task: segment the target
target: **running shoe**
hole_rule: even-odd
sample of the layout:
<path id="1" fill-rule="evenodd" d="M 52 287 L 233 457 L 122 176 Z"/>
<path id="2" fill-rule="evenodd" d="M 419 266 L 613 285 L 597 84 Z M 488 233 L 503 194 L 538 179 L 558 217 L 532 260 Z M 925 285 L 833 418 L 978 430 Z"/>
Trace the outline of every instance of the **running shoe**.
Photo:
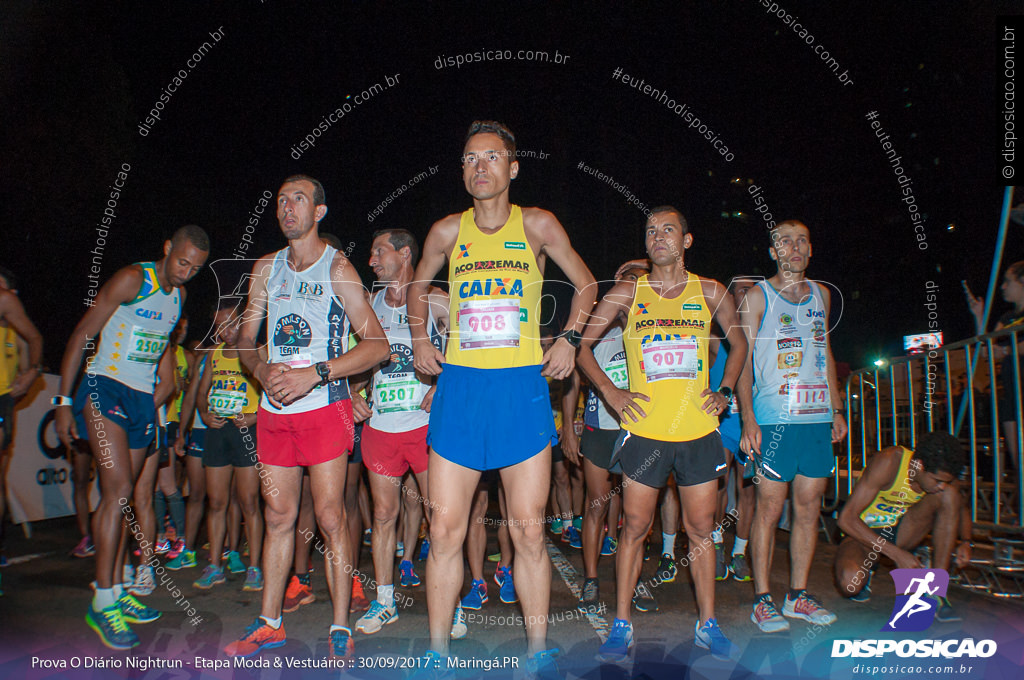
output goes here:
<path id="1" fill-rule="evenodd" d="M 674 582 L 677 575 L 677 569 L 673 557 L 668 554 L 663 554 L 660 559 L 658 565 L 657 574 L 663 583 L 670 583 Z"/>
<path id="2" fill-rule="evenodd" d="M 138 623 L 142 624 L 152 622 L 160 618 L 161 612 L 153 608 L 144 605 L 132 595 L 126 592 L 116 601 L 116 605 L 120 610 L 125 621 L 131 623 Z"/>
<path id="3" fill-rule="evenodd" d="M 582 524 L 583 520 L 582 516 L 575 516 L 572 522 L 572 526 L 576 529 L 577 533 L 582 531 Z"/>
<path id="4" fill-rule="evenodd" d="M 156 588 L 156 581 L 153 567 L 146 565 L 140 565 L 135 571 L 133 584 L 124 590 L 136 596 L 147 596 L 152 594 Z"/>
<path id="5" fill-rule="evenodd" d="M 252 592 L 257 591 L 262 591 L 264 586 L 264 580 L 262 572 L 259 567 L 249 567 L 246 571 L 246 578 L 243 587 L 243 591 L 248 591 Z"/>
<path id="6" fill-rule="evenodd" d="M 257 618 L 251 625 L 246 628 L 242 637 L 226 646 L 223 652 L 229 657 L 250 657 L 265 649 L 280 647 L 286 643 L 286 636 L 283 624 L 277 629 L 272 628 L 262 618 Z"/>
<path id="7" fill-rule="evenodd" d="M 242 562 L 240 554 L 236 551 L 229 551 L 226 560 L 228 573 L 235 574 L 246 573 L 246 568 L 243 562 Z"/>
<path id="8" fill-rule="evenodd" d="M 616 618 L 613 622 L 612 629 L 607 639 L 600 647 L 596 658 L 599 663 L 615 663 L 627 660 L 633 644 L 633 629 L 631 623 L 625 620 Z"/>
<path id="9" fill-rule="evenodd" d="M 555 648 L 535 653 L 531 658 L 526 660 L 526 668 L 529 677 L 535 680 L 560 680 L 565 677 L 559 670 L 555 657 L 559 654 L 559 648 Z"/>
<path id="10" fill-rule="evenodd" d="M 140 644 L 138 636 L 130 629 L 125 621 L 121 608 L 116 603 L 110 607 L 97 612 L 90 606 L 85 618 L 87 623 L 100 637 L 103 644 L 111 649 L 120 650 L 130 649 Z"/>
<path id="11" fill-rule="evenodd" d="M 723 543 L 714 543 L 715 550 L 716 566 L 715 581 L 723 581 L 728 579 L 730 575 L 730 566 L 726 559 Z"/>
<path id="12" fill-rule="evenodd" d="M 481 580 L 473 580 L 468 593 L 461 599 L 461 605 L 464 609 L 473 610 L 480 610 L 484 604 L 488 601 L 487 584 Z"/>
<path id="13" fill-rule="evenodd" d="M 456 677 L 454 670 L 448 669 L 446 657 L 442 657 L 437 651 L 429 650 L 421 657 L 419 657 L 416 670 L 408 676 L 408 680 L 450 680 Z"/>
<path id="14" fill-rule="evenodd" d="M 158 540 L 154 549 L 154 554 L 166 554 L 171 549 L 171 545 L 170 541 L 165 538 L 164 539 Z"/>
<path id="15" fill-rule="evenodd" d="M 465 638 L 468 632 L 468 627 L 466 621 L 466 615 L 461 605 L 456 607 L 455 614 L 454 612 L 452 626 L 450 634 L 451 639 L 460 639 Z"/>
<path id="16" fill-rule="evenodd" d="M 562 542 L 568 543 L 571 548 L 580 549 L 582 548 L 582 543 L 579 531 L 574 526 L 570 525 L 565 527 L 562 533 Z"/>
<path id="17" fill-rule="evenodd" d="M 429 538 L 424 538 L 421 543 L 420 550 L 417 557 L 417 561 L 422 561 L 426 559 L 429 554 L 430 543 Z"/>
<path id="18" fill-rule="evenodd" d="M 183 552 L 185 548 L 185 544 L 183 539 L 179 538 L 172 542 L 171 549 L 167 552 L 167 556 L 169 559 L 173 559 L 177 557 Z"/>
<path id="19" fill-rule="evenodd" d="M 353 574 L 352 588 L 350 602 L 350 612 L 364 611 L 370 606 L 370 602 L 366 597 L 364 592 L 363 585 L 361 581 L 356 574 Z"/>
<path id="20" fill-rule="evenodd" d="M 71 552 L 71 556 L 78 558 L 85 558 L 95 555 L 95 547 L 90 536 L 84 536 Z"/>
<path id="21" fill-rule="evenodd" d="M 866 581 L 860 591 L 848 598 L 851 601 L 861 603 L 870 601 L 871 597 L 871 587 L 870 589 L 872 573 L 869 569 Z"/>
<path id="22" fill-rule="evenodd" d="M 399 616 L 395 605 L 387 606 L 376 600 L 370 604 L 369 610 L 361 617 L 356 621 L 356 631 L 366 634 L 373 634 L 381 630 L 384 626 L 392 623 L 398 620 Z"/>
<path id="23" fill-rule="evenodd" d="M 793 599 L 787 594 L 782 612 L 784 616 L 792 618 L 799 618 L 814 624 L 827 625 L 834 623 L 837 619 L 836 615 L 824 608 L 820 600 L 809 594 L 805 590 L 801 590 L 797 598 Z"/>
<path id="24" fill-rule="evenodd" d="M 639 583 L 636 588 L 632 603 L 637 610 L 643 612 L 658 611 L 659 608 L 653 595 L 644 583 Z"/>
<path id="25" fill-rule="evenodd" d="M 599 600 L 599 582 L 597 578 L 586 578 L 583 584 L 579 603 L 581 607 L 585 608 L 597 605 Z"/>
<path id="26" fill-rule="evenodd" d="M 178 570 L 186 568 L 191 568 L 197 566 L 196 552 L 192 550 L 182 550 L 182 552 L 176 557 L 168 561 L 165 566 L 170 570 Z"/>
<path id="27" fill-rule="evenodd" d="M 739 648 L 722 634 L 715 618 L 711 618 L 702 627 L 698 619 L 695 628 L 695 646 L 709 650 L 714 657 L 723 660 L 736 659 L 739 655 Z"/>
<path id="28" fill-rule="evenodd" d="M 603 540 L 600 555 L 603 556 L 610 556 L 616 554 L 617 550 L 617 540 L 609 537 L 605 536 Z"/>
<path id="29" fill-rule="evenodd" d="M 954 622 L 962 620 L 962 618 L 952 606 L 947 597 L 938 597 L 939 606 L 940 605 L 935 615 L 935 620 L 942 622 Z"/>
<path id="30" fill-rule="evenodd" d="M 354 644 L 352 638 L 352 634 L 350 629 L 342 627 L 338 629 L 332 630 L 329 634 L 329 658 L 334 659 L 341 659 L 352 658 L 354 655 Z"/>
<path id="31" fill-rule="evenodd" d="M 218 567 L 211 564 L 206 566 L 201 576 L 193 583 L 194 587 L 204 590 L 210 590 L 213 586 L 227 582 L 226 578 L 222 567 Z"/>
<path id="32" fill-rule="evenodd" d="M 551 523 L 550 528 L 551 532 L 557 535 L 561 534 L 563 530 L 563 522 L 561 518 L 555 518 Z"/>
<path id="33" fill-rule="evenodd" d="M 741 582 L 747 582 L 751 580 L 751 571 L 747 557 L 743 554 L 733 554 L 730 567 L 734 580 Z"/>
<path id="34" fill-rule="evenodd" d="M 421 580 L 415 572 L 411 561 L 405 560 L 400 562 L 400 587 L 413 587 L 421 585 Z"/>
<path id="35" fill-rule="evenodd" d="M 315 601 L 315 595 L 309 586 L 303 583 L 293 574 L 287 586 L 283 604 L 283 612 L 290 613 L 298 610 L 300 606 L 310 604 Z"/>
<path id="36" fill-rule="evenodd" d="M 494 578 L 499 586 L 499 598 L 502 603 L 511 604 L 518 602 L 518 597 L 516 593 L 514 581 L 512 574 L 511 568 L 499 566 Z"/>
<path id="37" fill-rule="evenodd" d="M 765 594 L 755 602 L 751 615 L 751 619 L 758 627 L 762 632 L 769 633 L 785 631 L 789 629 L 789 623 L 779 612 L 769 593 Z"/>

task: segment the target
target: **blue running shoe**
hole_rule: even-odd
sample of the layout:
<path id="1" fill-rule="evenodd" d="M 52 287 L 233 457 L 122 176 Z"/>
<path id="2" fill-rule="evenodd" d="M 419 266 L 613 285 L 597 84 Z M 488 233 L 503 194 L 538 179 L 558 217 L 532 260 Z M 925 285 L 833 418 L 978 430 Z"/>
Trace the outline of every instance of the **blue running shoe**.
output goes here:
<path id="1" fill-rule="evenodd" d="M 600 647 L 595 659 L 602 663 L 615 663 L 627 660 L 633 644 L 633 629 L 631 623 L 625 620 L 616 618 L 613 622 L 613 626 L 608 638 Z"/>
<path id="2" fill-rule="evenodd" d="M 119 608 L 125 621 L 132 623 L 149 623 L 155 621 L 160 618 L 161 612 L 153 608 L 144 605 L 132 595 L 125 591 L 122 596 L 117 600 L 116 604 Z"/>
<path id="3" fill-rule="evenodd" d="M 862 603 L 870 601 L 871 597 L 871 584 L 872 572 L 868 571 L 867 579 L 862 588 L 858 593 L 849 597 L 848 600 L 855 602 Z"/>
<path id="4" fill-rule="evenodd" d="M 461 605 L 464 609 L 473 610 L 480 610 L 484 604 L 488 601 L 487 588 L 487 584 L 481 580 L 474 580 L 467 595 L 462 598 Z"/>
<path id="5" fill-rule="evenodd" d="M 554 519 L 551 523 L 550 528 L 551 532 L 557 535 L 561 534 L 563 530 L 563 520 L 559 517 Z"/>
<path id="6" fill-rule="evenodd" d="M 413 587 L 421 585 L 421 580 L 415 572 L 411 561 L 407 560 L 400 561 L 400 585 L 403 587 Z"/>
<path id="7" fill-rule="evenodd" d="M 727 638 L 723 634 L 717 623 L 717 619 L 711 618 L 702 627 L 698 619 L 695 628 L 695 645 L 704 649 L 709 650 L 714 657 L 723 660 L 736 660 L 739 656 L 739 648 Z"/>
<path id="8" fill-rule="evenodd" d="M 226 582 L 226 578 L 222 567 L 217 567 L 211 564 L 204 569 L 201 577 L 194 582 L 194 587 L 205 590 L 211 589 L 215 585 L 221 584 Z"/>
<path id="9" fill-rule="evenodd" d="M 499 567 L 495 574 L 494 578 L 500 588 L 499 597 L 501 602 L 507 604 L 512 604 L 518 602 L 518 597 L 516 593 L 513 576 L 510 567 Z"/>
<path id="10" fill-rule="evenodd" d="M 581 537 L 579 531 L 573 526 L 570 524 L 564 528 L 562 534 L 562 541 L 569 544 L 571 548 L 582 549 L 582 544 Z"/>
<path id="11" fill-rule="evenodd" d="M 424 538 L 422 541 L 419 553 L 417 557 L 417 560 L 421 561 L 425 560 L 429 554 L 430 543 L 429 538 Z"/>
<path id="12" fill-rule="evenodd" d="M 121 608 L 116 604 L 101 611 L 97 612 L 90 606 L 85 618 L 87 623 L 99 636 L 104 645 L 114 650 L 125 650 L 130 649 L 140 644 L 139 638 L 128 626 L 124 619 Z"/>
<path id="13" fill-rule="evenodd" d="M 555 658 L 559 653 L 559 648 L 554 648 L 536 653 L 526 661 L 526 666 L 529 677 L 539 680 L 561 680 L 565 677 L 560 672 Z"/>
<path id="14" fill-rule="evenodd" d="M 229 551 L 226 559 L 227 561 L 227 571 L 232 574 L 240 574 L 246 572 L 246 568 L 238 552 L 236 551 Z"/>
<path id="15" fill-rule="evenodd" d="M 354 657 L 354 644 L 351 630 L 347 628 L 340 628 L 329 632 L 329 658 L 334 659 L 348 659 Z"/>
<path id="16" fill-rule="evenodd" d="M 600 553 L 601 556 L 610 556 L 616 554 L 617 550 L 617 540 L 609 537 L 605 535 L 602 545 Z"/>

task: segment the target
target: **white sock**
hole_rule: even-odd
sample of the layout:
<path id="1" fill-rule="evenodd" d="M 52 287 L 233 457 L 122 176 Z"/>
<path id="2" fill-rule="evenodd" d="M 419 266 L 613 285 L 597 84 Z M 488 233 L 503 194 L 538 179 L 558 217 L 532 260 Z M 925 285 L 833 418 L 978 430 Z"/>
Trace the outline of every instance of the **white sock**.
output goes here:
<path id="1" fill-rule="evenodd" d="M 275 620 L 264 616 L 259 616 L 267 625 L 276 630 L 280 628 L 282 624 L 282 618 L 278 616 Z"/>
<path id="2" fill-rule="evenodd" d="M 733 555 L 744 555 L 748 540 L 735 537 L 732 552 Z"/>
<path id="3" fill-rule="evenodd" d="M 714 543 L 719 544 L 723 543 L 724 538 L 722 530 L 719 528 L 715 528 L 711 533 L 711 537 Z"/>
<path id="4" fill-rule="evenodd" d="M 377 601 L 387 607 L 393 607 L 395 603 L 394 600 L 394 587 L 393 583 L 388 585 L 378 585 L 377 590 Z"/>
<path id="5" fill-rule="evenodd" d="M 119 600 L 124 593 L 126 585 L 130 586 L 132 584 L 114 584 L 112 588 L 110 589 L 113 594 L 115 600 Z"/>
<path id="6" fill-rule="evenodd" d="M 351 631 L 348 627 L 332 624 L 330 628 L 329 634 L 334 632 L 337 630 L 341 630 L 347 632 L 351 637 Z"/>
<path id="7" fill-rule="evenodd" d="M 114 588 L 109 588 L 105 589 L 101 588 L 96 588 L 92 604 L 93 610 L 99 612 L 112 606 L 116 603 L 117 598 L 114 593 Z"/>
<path id="8" fill-rule="evenodd" d="M 676 535 L 675 533 L 671 534 L 662 533 L 663 541 L 663 546 L 662 553 L 663 555 L 667 554 L 674 559 L 675 555 L 674 551 Z"/>

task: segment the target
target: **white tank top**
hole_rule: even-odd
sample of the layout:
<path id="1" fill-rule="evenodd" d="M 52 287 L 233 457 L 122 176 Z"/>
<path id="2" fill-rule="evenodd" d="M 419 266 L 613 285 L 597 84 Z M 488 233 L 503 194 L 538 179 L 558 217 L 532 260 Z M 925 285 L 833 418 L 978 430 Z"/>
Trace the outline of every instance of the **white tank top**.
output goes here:
<path id="1" fill-rule="evenodd" d="M 393 433 L 406 432 L 428 425 L 429 414 L 421 409 L 420 404 L 431 387 L 418 379 L 414 370 L 411 332 L 408 321 L 407 306 L 395 307 L 388 305 L 385 299 L 385 291 L 381 290 L 374 294 L 372 306 L 390 343 L 390 361 L 373 373 L 372 402 L 372 413 L 369 424 L 375 430 Z M 428 305 L 428 336 L 439 351 L 444 352 L 444 343 Z"/>
<path id="2" fill-rule="evenodd" d="M 337 252 L 332 246 L 325 246 L 324 252 L 315 263 L 302 272 L 294 271 L 287 259 L 290 247 L 276 253 L 267 283 L 268 356 L 270 363 L 285 363 L 296 368 L 306 367 L 341 356 L 347 350 L 348 320 L 341 302 L 333 294 L 331 265 Z M 308 412 L 348 398 L 349 394 L 347 376 L 315 388 L 303 397 L 282 408 L 274 407 L 264 393 L 260 406 L 274 414 L 292 414 Z"/>
<path id="3" fill-rule="evenodd" d="M 591 348 L 601 369 L 618 388 L 628 390 L 629 386 L 624 344 L 622 339 L 623 331 L 622 326 L 616 325 L 608 330 Z M 589 389 L 583 424 L 602 430 L 618 430 L 620 426 L 618 417 L 609 410 L 607 405 L 594 389 Z"/>
<path id="4" fill-rule="evenodd" d="M 90 362 L 88 370 L 93 374 L 109 377 L 135 390 L 152 394 L 155 386 L 158 363 L 180 315 L 181 307 L 180 290 L 176 287 L 166 294 L 161 288 L 153 262 L 138 263 L 143 271 L 143 282 L 135 298 L 130 302 L 120 304 L 102 328 L 97 350 Z"/>
<path id="5" fill-rule="evenodd" d="M 828 384 L 826 343 L 827 323 L 824 301 L 817 283 L 808 282 L 812 295 L 799 305 L 784 299 L 767 280 L 757 283 L 765 295 L 765 311 L 754 342 L 753 357 L 754 377 L 753 400 L 756 420 L 761 425 L 787 423 L 813 423 L 832 422 L 831 401 Z"/>

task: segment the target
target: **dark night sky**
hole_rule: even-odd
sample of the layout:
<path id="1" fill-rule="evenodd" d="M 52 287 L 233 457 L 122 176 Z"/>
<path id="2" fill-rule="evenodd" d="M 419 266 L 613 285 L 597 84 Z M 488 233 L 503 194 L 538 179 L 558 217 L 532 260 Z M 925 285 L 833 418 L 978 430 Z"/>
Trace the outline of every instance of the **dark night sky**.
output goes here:
<path id="1" fill-rule="evenodd" d="M 898 354 L 901 335 L 925 331 L 924 281 L 940 283 L 939 315 L 948 342 L 971 334 L 959 281 L 966 278 L 978 293 L 987 283 L 1002 197 L 996 124 L 997 15 L 1013 11 L 1011 3 L 850 4 L 781 2 L 836 59 L 854 83 L 844 87 L 808 45 L 756 0 L 631 8 L 625 4 L 410 5 L 265 3 L 182 4 L 174 9 L 133 6 L 79 7 L 66 3 L 5 3 L 0 20 L 0 90 L 3 94 L 4 246 L 0 261 L 20 276 L 21 297 L 45 336 L 47 361 L 55 368 L 69 332 L 83 312 L 95 232 L 120 165 L 132 166 L 102 258 L 102 279 L 132 261 L 159 257 L 162 239 L 183 223 L 197 222 L 212 234 L 214 259 L 231 256 L 261 195 L 294 171 L 316 175 L 326 187 L 329 212 L 321 227 L 347 243 L 366 283 L 370 232 L 384 226 L 405 226 L 422 238 L 434 220 L 469 207 L 458 164 L 463 132 L 474 118 L 502 119 L 516 132 L 520 148 L 550 155 L 523 159 L 511 198 L 554 211 L 598 279 L 608 279 L 621 260 L 640 255 L 643 215 L 610 187 L 576 168 L 580 162 L 613 176 L 647 204 L 674 203 L 685 211 L 697 239 L 686 264 L 699 273 L 725 280 L 736 274 L 771 273 L 766 232 L 749 196 L 732 179 L 758 184 L 777 218 L 798 217 L 811 228 L 815 251 L 810 274 L 839 288 L 845 301 L 833 339 L 837 359 L 858 367 L 880 352 Z M 900 154 L 926 221 L 928 250 L 920 252 L 894 176 L 864 115 L 873 109 Z M 736 155 L 730 163 L 664 104 L 611 78 L 617 66 L 688 105 Z M 348 112 L 296 161 L 290 152 L 322 118 L 365 89 L 398 73 L 398 84 Z M 436 58 L 490 49 L 558 51 L 568 62 L 493 61 L 436 69 Z M 221 26 L 224 34 L 169 99 L 148 137 L 137 129 L 178 69 Z M 200 319 L 218 293 L 208 269 L 189 286 L 192 317 Z M 256 231 L 254 257 L 284 245 L 272 213 L 266 212 Z M 439 171 L 400 196 L 371 224 L 366 214 L 410 178 L 436 165 Z M 1011 226 L 1005 263 L 1024 257 L 1020 228 Z"/>

